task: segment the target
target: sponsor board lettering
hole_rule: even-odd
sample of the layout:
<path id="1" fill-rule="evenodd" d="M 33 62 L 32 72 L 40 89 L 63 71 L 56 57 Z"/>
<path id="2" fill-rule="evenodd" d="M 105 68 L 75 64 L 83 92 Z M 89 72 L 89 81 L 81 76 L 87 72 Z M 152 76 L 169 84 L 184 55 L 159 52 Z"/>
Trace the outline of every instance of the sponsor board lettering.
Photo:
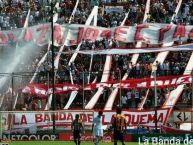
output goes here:
<path id="1" fill-rule="evenodd" d="M 7 135 L 3 134 L 2 136 L 2 140 L 57 140 L 58 138 L 58 136 L 56 135 L 49 135 L 43 134 L 45 135 L 30 134 L 32 135 L 24 134 L 11 134 Z"/>
<path id="2" fill-rule="evenodd" d="M 73 141 L 73 135 L 70 133 L 60 133 L 59 136 L 59 140 L 64 141 Z M 81 140 L 84 141 L 93 141 L 94 137 L 93 134 L 89 133 L 86 133 L 81 135 Z M 113 134 L 111 133 L 105 133 L 103 137 L 103 141 L 105 142 L 109 142 L 113 141 Z M 131 137 L 132 138 L 130 134 L 126 134 L 125 137 L 125 141 L 131 141 Z"/>

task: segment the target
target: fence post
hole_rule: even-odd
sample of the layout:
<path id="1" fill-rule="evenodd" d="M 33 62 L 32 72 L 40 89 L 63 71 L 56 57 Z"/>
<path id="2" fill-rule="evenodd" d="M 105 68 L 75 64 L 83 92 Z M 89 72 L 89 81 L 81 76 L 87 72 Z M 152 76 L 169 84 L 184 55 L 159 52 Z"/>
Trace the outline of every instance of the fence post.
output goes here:
<path id="1" fill-rule="evenodd" d="M 13 80 L 14 76 L 14 72 L 12 72 L 11 77 L 11 85 L 12 89 L 11 96 L 12 94 L 11 98 L 12 96 L 11 103 L 11 110 L 14 109 L 13 106 L 13 102 L 14 98 L 13 100 L 14 96 L 14 78 Z"/>
<path id="2" fill-rule="evenodd" d="M 191 116 L 191 130 L 193 130 L 193 124 L 192 126 L 193 121 L 192 123 L 193 119 L 193 115 L 192 117 L 193 113 L 193 70 L 191 71 L 192 85 L 192 97 L 191 95 L 192 99 L 192 103 Z"/>
<path id="3" fill-rule="evenodd" d="M 122 96 L 121 83 L 122 79 L 121 78 L 121 70 L 119 70 L 119 75 L 120 87 L 120 104 L 119 102 L 120 106 L 124 105 L 122 103 Z"/>
<path id="4" fill-rule="evenodd" d="M 82 86 L 83 90 L 82 89 L 83 93 L 83 103 L 82 101 L 83 105 L 83 110 L 85 107 L 85 98 L 84 89 L 84 85 L 85 81 L 84 83 L 85 78 L 85 74 L 83 70 L 82 74 L 83 72 L 83 82 Z"/>

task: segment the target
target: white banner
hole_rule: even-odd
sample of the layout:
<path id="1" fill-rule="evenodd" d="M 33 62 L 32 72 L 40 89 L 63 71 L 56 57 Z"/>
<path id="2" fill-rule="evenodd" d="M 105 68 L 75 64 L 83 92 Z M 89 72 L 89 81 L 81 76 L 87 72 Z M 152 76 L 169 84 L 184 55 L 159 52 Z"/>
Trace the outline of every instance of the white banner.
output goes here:
<path id="1" fill-rule="evenodd" d="M 68 25 L 70 24 L 58 25 L 58 24 L 54 26 L 54 39 L 55 45 L 67 45 L 65 46 L 78 45 L 83 39 L 88 40 L 93 42 L 97 40 L 100 40 L 104 38 L 109 38 L 114 39 L 121 42 L 144 42 L 150 44 L 156 44 L 167 43 L 175 41 L 179 41 L 179 36 L 182 41 L 189 39 L 187 38 L 192 38 L 193 34 L 193 26 L 176 25 L 170 24 L 143 24 L 135 26 L 122 26 L 110 28 L 106 28 L 93 26 L 74 24 Z M 25 31 L 25 35 L 22 41 L 17 40 L 17 36 L 21 33 L 22 29 L 18 29 L 9 31 L 0 31 L 0 45 L 6 45 L 13 41 L 16 42 L 29 41 L 33 41 L 40 45 L 47 44 L 50 37 L 51 29 L 50 24 L 45 24 L 43 25 L 39 25 L 27 28 Z"/>
<path id="2" fill-rule="evenodd" d="M 81 50 L 77 52 L 83 54 L 96 55 L 100 54 L 112 55 L 116 55 L 114 54 L 121 55 L 133 54 L 140 53 L 147 53 L 156 52 L 173 51 L 192 51 L 193 49 L 193 43 L 188 44 L 180 45 L 168 47 L 162 47 L 146 48 L 117 48 L 110 49 L 98 50 Z M 66 52 L 67 53 L 73 53 L 76 51 L 71 51 L 73 52 Z M 65 55 L 65 51 L 64 53 Z"/>
<path id="3" fill-rule="evenodd" d="M 11 130 L 31 128 L 36 129 L 48 128 L 53 125 L 53 113 L 49 112 L 35 112 L 27 113 L 17 112 L 19 113 L 14 113 L 12 116 L 12 123 L 14 124 L 11 124 L 12 127 Z M 93 121 L 93 117 L 98 115 L 97 111 L 88 110 L 82 111 L 70 110 L 60 110 L 62 111 L 57 111 L 55 114 L 56 127 L 60 127 L 64 129 L 70 129 L 71 122 L 75 119 L 75 115 L 78 114 L 80 115 L 80 120 L 81 118 L 85 125 L 85 128 L 87 128 L 91 129 L 91 126 Z M 128 126 L 135 126 L 140 125 L 154 127 L 155 125 L 155 111 L 153 110 L 147 110 L 141 111 L 131 110 L 133 111 L 127 110 L 129 111 L 125 111 L 121 112 L 126 116 Z M 157 125 L 159 126 L 165 124 L 166 119 L 168 116 L 168 109 L 161 109 L 157 110 Z M 104 111 L 103 114 L 103 124 L 106 125 L 111 124 L 111 122 L 112 118 L 115 113 L 115 111 Z"/>
<path id="4" fill-rule="evenodd" d="M 193 26 L 176 25 L 170 24 L 142 24 L 135 26 L 122 26 L 110 28 L 97 27 L 74 24 L 72 25 L 63 25 L 62 28 L 64 35 L 63 37 L 66 41 L 65 45 L 69 46 L 70 45 L 77 45 L 82 39 L 86 40 L 93 41 L 99 40 L 105 38 L 109 38 L 114 39 L 118 41 L 125 42 L 144 42 L 150 44 L 155 44 L 168 43 L 174 41 L 179 41 L 179 36 L 182 41 L 186 40 L 191 37 L 192 37 Z M 69 32 L 66 35 L 65 32 Z"/>
<path id="5" fill-rule="evenodd" d="M 0 31 L 0 45 L 4 45 L 4 46 L 8 45 L 12 45 L 14 43 L 18 43 L 18 47 L 27 44 L 24 42 L 33 42 L 38 45 L 42 46 L 43 45 L 48 44 L 48 42 L 50 38 L 51 32 L 51 28 L 50 24 L 42 24 L 38 25 L 26 28 L 21 28 L 8 31 Z M 24 36 L 18 38 L 18 36 L 20 36 L 21 32 L 22 34 L 24 31 Z"/>

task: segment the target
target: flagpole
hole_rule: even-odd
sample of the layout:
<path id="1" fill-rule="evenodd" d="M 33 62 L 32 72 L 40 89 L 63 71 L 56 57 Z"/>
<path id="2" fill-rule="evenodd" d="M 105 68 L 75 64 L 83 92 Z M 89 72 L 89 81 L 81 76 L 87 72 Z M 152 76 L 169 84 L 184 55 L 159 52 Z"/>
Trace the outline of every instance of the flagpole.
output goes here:
<path id="1" fill-rule="evenodd" d="M 54 61 L 54 21 L 53 23 L 54 15 L 54 4 L 51 0 L 51 46 L 52 62 L 52 68 L 51 70 L 52 74 L 51 72 L 52 82 L 52 96 L 53 100 L 52 105 L 52 110 L 55 111 L 56 107 L 55 88 L 54 89 L 55 81 L 55 76 Z M 55 123 L 56 125 L 55 120 L 55 112 L 53 115 L 53 134 L 55 134 Z"/>

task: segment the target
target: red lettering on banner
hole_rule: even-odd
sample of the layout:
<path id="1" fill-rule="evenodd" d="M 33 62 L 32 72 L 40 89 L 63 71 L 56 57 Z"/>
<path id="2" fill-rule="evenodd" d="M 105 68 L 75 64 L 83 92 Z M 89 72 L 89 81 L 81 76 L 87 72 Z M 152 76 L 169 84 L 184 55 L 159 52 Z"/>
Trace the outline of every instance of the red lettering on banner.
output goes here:
<path id="1" fill-rule="evenodd" d="M 166 85 L 166 86 L 170 84 L 170 80 L 165 80 L 164 85 Z"/>
<path id="2" fill-rule="evenodd" d="M 164 34 L 169 31 L 172 27 L 171 25 L 166 25 L 166 27 L 160 29 L 159 32 L 159 43 L 162 43 L 164 38 Z"/>
<path id="3" fill-rule="evenodd" d="M 121 85 L 121 88 L 130 88 L 131 84 L 130 86 L 130 83 L 126 84 L 124 83 L 119 84 Z M 113 86 L 114 88 L 114 83 Z"/>
<path id="4" fill-rule="evenodd" d="M 147 82 L 143 82 L 135 84 L 138 85 L 135 87 L 140 87 L 138 88 L 143 87 L 144 87 L 144 88 L 148 86 L 149 84 L 148 85 L 146 84 L 150 82 L 149 81 Z"/>
<path id="5" fill-rule="evenodd" d="M 139 24 L 136 28 L 135 37 L 135 41 L 144 41 L 145 40 L 141 34 L 142 29 L 147 28 L 148 28 L 148 25 L 144 24 L 140 25 Z"/>
<path id="6" fill-rule="evenodd" d="M 157 122 L 164 122 L 164 117 L 163 113 L 160 113 L 158 117 Z"/>
<path id="7" fill-rule="evenodd" d="M 42 120 L 42 114 L 35 114 L 35 122 L 42 122 L 43 118 Z"/>
<path id="8" fill-rule="evenodd" d="M 175 31 L 173 37 L 173 38 L 177 38 L 178 36 L 183 37 L 185 37 L 186 29 L 184 25 L 178 25 L 180 26 L 176 26 Z"/>
<path id="9" fill-rule="evenodd" d="M 56 113 L 55 116 L 55 120 L 59 120 L 60 113 Z M 53 113 L 53 115 L 54 115 L 54 114 Z"/>
<path id="10" fill-rule="evenodd" d="M 49 121 L 50 121 L 50 116 L 48 114 L 44 114 L 43 118 L 44 116 L 43 120 L 44 122 Z"/>
<path id="11" fill-rule="evenodd" d="M 90 28 L 88 28 L 85 33 L 85 40 L 90 40 L 94 42 L 94 40 L 95 42 L 98 36 L 99 32 L 99 30 L 98 29 Z"/>
<path id="12" fill-rule="evenodd" d="M 59 120 L 65 120 L 66 119 L 66 115 L 62 113 L 60 113 L 59 116 Z"/>
<path id="13" fill-rule="evenodd" d="M 138 124 L 140 119 L 140 117 L 139 119 L 140 115 L 131 115 L 131 124 Z"/>
<path id="14" fill-rule="evenodd" d="M 111 35 L 112 31 L 109 29 L 107 30 L 103 30 L 101 34 L 100 33 L 100 37 L 107 38 L 107 39 L 111 38 L 112 33 Z"/>
<path id="15" fill-rule="evenodd" d="M 39 29 L 38 27 L 36 31 L 40 31 L 39 39 L 38 37 L 37 39 L 37 44 L 40 45 L 44 43 L 45 43 L 46 39 L 46 35 L 49 29 L 50 28 L 46 25 L 42 25 L 44 26 L 40 26 Z"/>
<path id="16" fill-rule="evenodd" d="M 145 117 L 146 119 L 147 115 L 145 114 L 143 115 L 141 115 L 140 120 L 140 124 L 142 124 L 146 123 Z"/>
<path id="17" fill-rule="evenodd" d="M 71 113 L 67 114 L 60 113 L 56 113 L 56 114 L 50 114 L 52 115 L 48 114 L 35 114 L 35 121 L 38 122 L 50 121 L 53 120 L 54 115 L 55 115 L 55 120 L 73 120 L 73 117 Z"/>
<path id="18" fill-rule="evenodd" d="M 8 39 L 6 35 L 2 32 L 0 32 L 0 44 L 7 44 L 8 43 Z"/>
<path id="19" fill-rule="evenodd" d="M 61 26 L 59 25 L 54 25 L 54 42 L 58 44 L 58 45 L 62 45 L 63 41 L 62 33 Z"/>
<path id="20" fill-rule="evenodd" d="M 88 114 L 80 113 L 80 119 L 84 122 L 92 122 L 92 119 L 93 115 L 92 114 Z"/>
<path id="21" fill-rule="evenodd" d="M 149 114 L 148 115 L 148 122 L 155 122 L 155 115 Z"/>
<path id="22" fill-rule="evenodd" d="M 70 44 L 72 45 L 76 45 L 80 43 L 82 39 L 84 31 L 84 27 L 79 27 L 79 32 L 78 33 L 77 40 L 70 40 Z"/>
<path id="23" fill-rule="evenodd" d="M 69 120 L 73 120 L 73 117 L 71 113 L 68 114 L 66 119 Z"/>
<path id="24" fill-rule="evenodd" d="M 176 80 L 178 79 L 172 79 L 171 84 L 171 85 L 176 84 Z"/>
<path id="25" fill-rule="evenodd" d="M 13 114 L 13 124 L 15 125 L 19 125 L 19 122 L 16 122 L 16 116 L 17 115 Z"/>
<path id="26" fill-rule="evenodd" d="M 188 76 L 184 77 L 179 77 L 177 81 L 176 80 L 176 84 L 181 84 L 184 83 L 182 84 L 186 83 L 190 83 L 192 81 L 188 80 L 191 78 Z"/>
<path id="27" fill-rule="evenodd" d="M 36 114 L 33 113 L 32 115 L 35 115 L 35 122 L 39 128 L 43 127 L 47 124 L 44 122 L 48 121 L 52 121 L 53 120 L 53 116 L 56 115 L 55 121 L 56 119 L 56 125 L 62 124 L 66 129 L 70 129 L 70 125 L 73 119 L 73 116 L 78 113 L 79 115 L 80 113 L 80 120 L 81 118 L 84 123 L 85 121 L 85 128 L 91 128 L 92 124 L 93 113 L 91 112 L 87 112 L 81 113 L 78 111 L 71 110 L 73 111 L 71 112 L 66 112 L 68 113 L 60 112 L 60 111 L 55 114 L 46 113 Z M 137 126 L 135 125 L 142 124 L 148 126 L 154 126 L 155 120 L 155 116 L 154 111 L 150 111 L 146 110 L 148 111 L 136 111 L 138 112 L 132 111 L 124 111 L 124 115 L 126 116 L 127 122 L 128 125 L 132 125 Z M 13 124 L 16 125 L 24 125 L 21 127 L 26 127 L 24 126 L 28 124 L 28 119 L 32 118 L 24 115 L 26 115 L 27 114 L 21 115 L 14 114 L 13 117 Z M 112 122 L 114 118 L 114 111 L 108 111 L 102 116 L 102 120 L 105 125 L 108 124 L 112 123 Z M 169 111 L 169 109 L 165 110 L 161 109 L 159 110 L 158 111 L 157 120 L 159 124 L 163 124 L 166 118 L 166 111 Z M 64 120 L 66 121 L 61 121 L 61 117 Z M 12 127 L 18 128 L 18 126 L 14 126 Z M 95 113 L 97 113 L 96 110 Z"/>
<path id="28" fill-rule="evenodd" d="M 52 118 L 53 120 L 53 115 L 55 115 L 55 120 L 65 120 L 66 119 L 66 115 L 62 113 L 58 112 L 59 113 L 52 114 Z"/>
<path id="29" fill-rule="evenodd" d="M 162 86 L 164 81 L 160 80 L 157 80 L 155 85 L 155 81 L 151 81 L 151 87 L 156 86 L 154 85 L 161 86 Z"/>
<path id="30" fill-rule="evenodd" d="M 93 120 L 93 114 L 88 114 L 88 122 L 92 122 Z"/>
<path id="31" fill-rule="evenodd" d="M 25 115 L 22 115 L 21 118 L 21 124 L 20 122 L 21 126 L 23 124 L 27 124 L 27 120 Z"/>
<path id="32" fill-rule="evenodd" d="M 32 41 L 33 37 L 33 35 L 31 29 L 26 29 L 24 36 L 24 40 L 27 41 Z"/>
<path id="33" fill-rule="evenodd" d="M 129 28 L 127 27 L 117 27 L 116 29 L 115 27 L 114 39 L 118 41 L 124 41 L 122 42 L 126 41 L 126 39 L 124 36 L 123 38 L 121 34 L 127 34 L 127 31 L 122 28 Z"/>

